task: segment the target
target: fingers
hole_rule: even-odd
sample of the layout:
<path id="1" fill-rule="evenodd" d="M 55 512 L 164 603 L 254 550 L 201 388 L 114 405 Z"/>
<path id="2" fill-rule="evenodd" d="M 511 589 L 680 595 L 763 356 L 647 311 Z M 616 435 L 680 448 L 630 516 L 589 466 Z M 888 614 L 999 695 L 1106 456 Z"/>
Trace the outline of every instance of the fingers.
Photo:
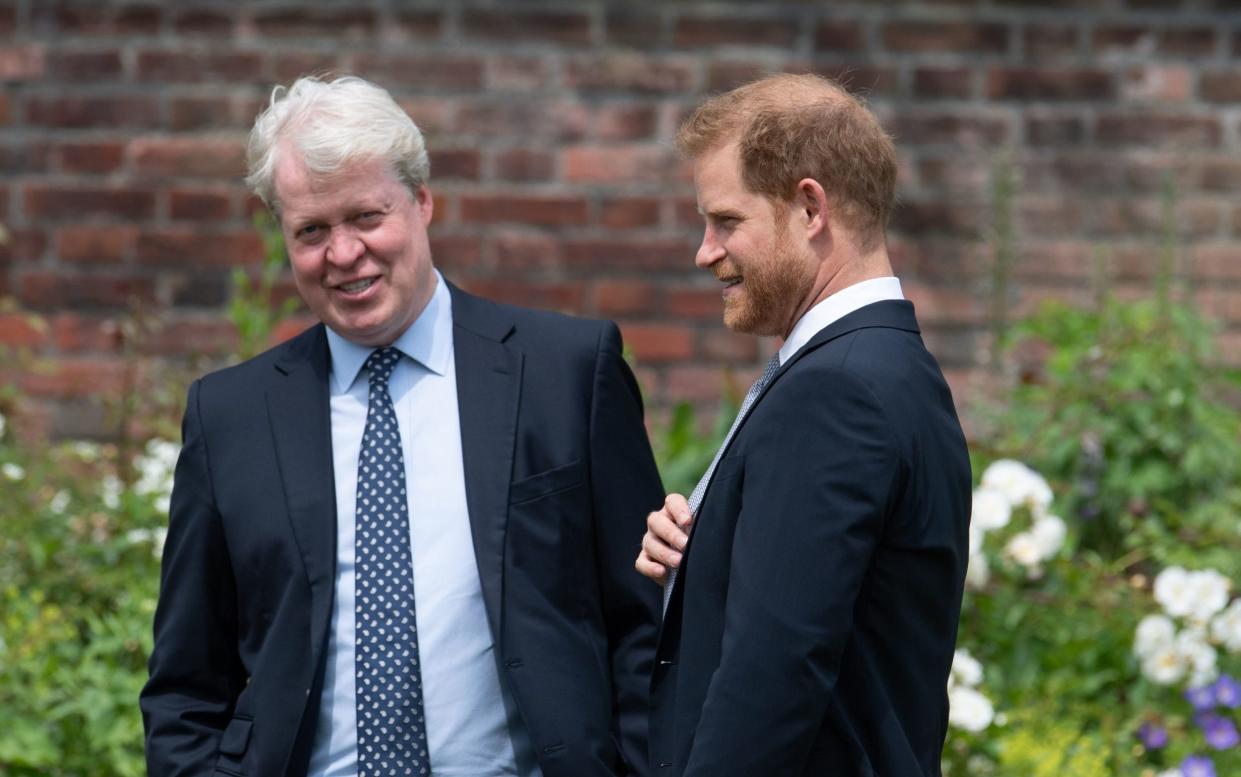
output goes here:
<path id="1" fill-rule="evenodd" d="M 652 560 L 647 556 L 645 550 L 639 553 L 635 565 L 635 569 L 641 574 L 661 586 L 665 585 L 667 580 L 667 569 L 664 565 Z"/>
<path id="2" fill-rule="evenodd" d="M 661 585 L 666 581 L 668 571 L 679 567 L 683 551 L 688 540 L 688 529 L 692 522 L 692 514 L 684 497 L 678 494 L 669 494 L 661 510 L 649 513 L 647 521 L 648 529 L 642 540 L 642 548 L 635 562 L 635 570 Z"/>

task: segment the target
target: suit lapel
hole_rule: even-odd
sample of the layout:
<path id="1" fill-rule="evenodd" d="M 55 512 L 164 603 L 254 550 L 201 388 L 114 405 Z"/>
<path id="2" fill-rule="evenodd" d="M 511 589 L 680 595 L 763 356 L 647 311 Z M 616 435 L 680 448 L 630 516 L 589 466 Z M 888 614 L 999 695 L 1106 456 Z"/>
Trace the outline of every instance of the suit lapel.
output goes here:
<path id="1" fill-rule="evenodd" d="M 500 640 L 504 555 L 508 495 L 511 476 L 523 361 L 521 351 L 504 343 L 514 325 L 501 307 L 467 294 L 449 284 L 452 295 L 453 337 L 463 465 L 469 518 L 486 610 L 493 637 Z"/>
<path id="2" fill-rule="evenodd" d="M 329 398 L 329 356 L 324 327 L 319 325 L 289 342 L 275 366 L 280 376 L 268 389 L 266 398 L 272 433 L 294 535 L 303 559 L 312 597 L 310 620 L 311 650 L 316 659 L 328 626 L 335 583 L 336 533 L 336 509 Z"/>

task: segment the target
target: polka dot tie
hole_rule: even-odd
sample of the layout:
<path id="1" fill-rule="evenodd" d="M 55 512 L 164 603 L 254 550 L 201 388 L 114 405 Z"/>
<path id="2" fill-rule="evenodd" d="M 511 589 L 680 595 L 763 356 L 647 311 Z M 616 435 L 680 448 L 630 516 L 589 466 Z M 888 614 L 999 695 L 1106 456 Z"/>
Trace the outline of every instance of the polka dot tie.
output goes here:
<path id="1" fill-rule="evenodd" d="M 355 667 L 359 777 L 378 777 L 392 775 L 430 775 L 416 630 L 414 588 L 404 465 L 399 429 L 388 385 L 389 375 L 402 354 L 390 347 L 374 351 L 364 364 L 369 374 L 368 413 L 361 446 L 356 509 L 356 640 Z"/>
<path id="2" fill-rule="evenodd" d="M 743 399 L 735 419 L 709 466 L 698 482 L 687 501 L 690 513 L 696 518 L 707 488 L 723 453 L 737 428 L 745 417 L 760 394 L 780 367 L 780 359 L 778 351 L 766 365 L 764 370 L 752 385 Z M 663 612 L 667 610 L 679 569 L 670 569 L 667 577 L 663 594 Z"/>

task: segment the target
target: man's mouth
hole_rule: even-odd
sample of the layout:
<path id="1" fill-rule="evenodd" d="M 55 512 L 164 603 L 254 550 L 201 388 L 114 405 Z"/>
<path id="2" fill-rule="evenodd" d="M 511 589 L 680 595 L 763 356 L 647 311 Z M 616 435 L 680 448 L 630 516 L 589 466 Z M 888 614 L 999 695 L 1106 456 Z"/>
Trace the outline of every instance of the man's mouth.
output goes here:
<path id="1" fill-rule="evenodd" d="M 340 284 L 336 287 L 347 293 L 357 293 L 363 291 L 371 286 L 375 282 L 376 278 L 369 278 Z"/>
<path id="2" fill-rule="evenodd" d="M 731 277 L 722 277 L 718 279 L 725 284 L 725 288 L 730 288 L 741 283 L 743 278 L 740 276 L 733 276 Z"/>

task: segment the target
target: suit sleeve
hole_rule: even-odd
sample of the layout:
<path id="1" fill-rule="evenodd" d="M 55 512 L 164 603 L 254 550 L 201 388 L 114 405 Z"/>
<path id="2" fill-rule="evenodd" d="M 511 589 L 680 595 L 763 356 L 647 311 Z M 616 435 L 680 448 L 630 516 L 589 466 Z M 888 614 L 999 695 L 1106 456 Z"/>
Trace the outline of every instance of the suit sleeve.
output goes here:
<path id="1" fill-rule="evenodd" d="M 609 323 L 601 334 L 597 350 L 591 411 L 590 450 L 596 553 L 599 564 L 599 583 L 608 641 L 613 695 L 614 722 L 622 752 L 633 774 L 647 774 L 648 693 L 659 615 L 659 589 L 633 570 L 633 562 L 645 530 L 646 515 L 662 504 L 663 492 L 643 422 L 642 402 L 635 378 L 621 356 L 621 338 L 616 325 Z"/>
<path id="2" fill-rule="evenodd" d="M 149 662 L 150 677 L 139 698 L 146 735 L 147 770 L 152 777 L 208 774 L 214 769 L 219 742 L 246 679 L 237 652 L 237 619 L 235 587 L 219 513 L 216 509 L 199 405 L 201 382 L 197 381 L 190 388 L 182 427 L 183 447 L 177 463 L 170 507 L 169 529 L 162 560 L 161 590 L 154 623 L 154 647 Z"/>
<path id="3" fill-rule="evenodd" d="M 777 776 L 800 774 L 836 686 L 841 659 L 853 627 L 853 615 L 869 562 L 881 540 L 887 506 L 900 477 L 901 459 L 879 402 L 860 380 L 841 370 L 794 370 L 784 375 L 760 403 L 746 438 L 742 499 L 732 550 L 720 665 L 712 675 L 684 777 Z"/>

